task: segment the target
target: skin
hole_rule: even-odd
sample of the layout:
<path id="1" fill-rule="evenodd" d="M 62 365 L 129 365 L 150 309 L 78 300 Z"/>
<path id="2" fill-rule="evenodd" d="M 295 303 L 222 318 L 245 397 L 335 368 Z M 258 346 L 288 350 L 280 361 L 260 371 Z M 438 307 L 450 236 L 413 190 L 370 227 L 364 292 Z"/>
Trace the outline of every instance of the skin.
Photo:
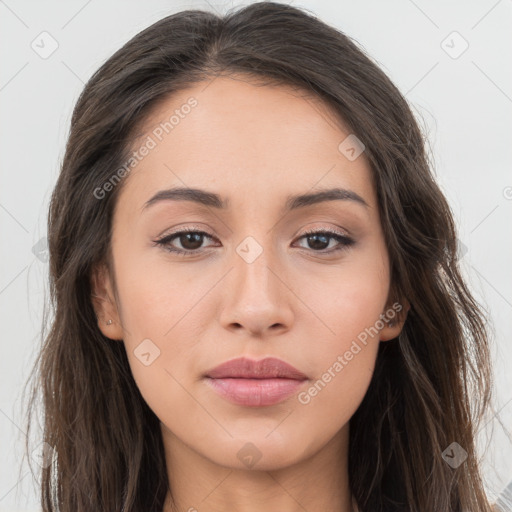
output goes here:
<path id="1" fill-rule="evenodd" d="M 171 489 L 179 510 L 254 512 L 264 510 L 290 511 L 353 511 L 347 473 L 349 421 L 366 393 L 374 369 L 379 343 L 397 337 L 405 319 L 383 326 L 324 388 L 305 405 L 295 395 L 277 405 L 251 408 L 233 404 L 213 391 L 203 380 L 203 372 L 239 355 L 259 359 L 270 355 L 287 361 L 309 377 L 300 392 L 309 389 L 349 348 L 360 333 L 377 322 L 391 306 L 389 261 L 380 221 L 370 168 L 363 154 L 351 162 L 337 147 L 350 134 L 322 102 L 286 86 L 260 86 L 235 75 L 200 83 L 161 102 L 144 124 L 138 144 L 162 121 L 193 96 L 199 104 L 128 174 L 114 212 L 112 245 L 115 276 L 102 267 L 93 272 L 94 302 L 103 335 L 125 344 L 134 379 L 146 401 L 160 420 Z M 231 202 L 226 212 L 187 201 L 161 201 L 143 210 L 143 204 L 157 192 L 174 186 L 187 186 L 215 192 Z M 327 201 L 289 212 L 283 210 L 287 196 L 337 187 L 353 190 L 367 202 L 368 208 L 351 200 Z M 200 247 L 191 258 L 172 254 L 152 241 L 189 226 L 212 234 L 195 245 L 178 236 L 170 245 L 179 248 Z M 356 240 L 353 245 L 328 253 L 341 244 L 331 237 L 322 245 L 311 243 L 302 233 L 314 227 L 315 231 L 338 230 Z M 249 264 L 235 249 L 249 235 L 259 244 L 263 252 Z M 148 367 L 133 353 L 145 338 L 159 348 L 160 354 Z M 251 468 L 236 456 L 244 446 L 261 457 Z M 173 510 L 168 499 L 163 511 Z"/>

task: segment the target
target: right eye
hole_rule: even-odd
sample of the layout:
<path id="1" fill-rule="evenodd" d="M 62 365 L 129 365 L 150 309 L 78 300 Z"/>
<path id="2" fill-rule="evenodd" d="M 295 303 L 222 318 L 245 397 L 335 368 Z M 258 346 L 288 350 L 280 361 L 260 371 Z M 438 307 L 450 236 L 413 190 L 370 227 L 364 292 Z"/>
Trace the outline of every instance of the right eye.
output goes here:
<path id="1" fill-rule="evenodd" d="M 213 239 L 213 236 L 203 231 L 200 231 L 193 229 L 186 229 L 172 233 L 154 241 L 158 245 L 163 246 L 164 250 L 172 253 L 186 256 L 198 254 L 202 251 L 201 245 L 205 237 Z M 172 243 L 176 238 L 181 245 L 181 248 L 173 246 Z"/>

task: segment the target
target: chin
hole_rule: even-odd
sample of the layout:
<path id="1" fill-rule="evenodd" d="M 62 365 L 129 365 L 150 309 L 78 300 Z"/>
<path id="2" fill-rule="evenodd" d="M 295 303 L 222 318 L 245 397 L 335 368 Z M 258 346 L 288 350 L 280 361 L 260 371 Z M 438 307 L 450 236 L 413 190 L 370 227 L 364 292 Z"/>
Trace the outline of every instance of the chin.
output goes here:
<path id="1" fill-rule="evenodd" d="M 215 453 L 203 454 L 213 462 L 222 466 L 235 470 L 273 471 L 283 469 L 299 462 L 309 456 L 301 449 L 296 448 L 302 445 L 290 438 L 285 443 L 281 437 L 272 438 L 273 433 L 269 435 L 269 431 L 267 431 L 262 435 L 244 436 L 244 438 L 232 439 L 228 442 L 224 443 L 213 443 L 218 449 Z"/>

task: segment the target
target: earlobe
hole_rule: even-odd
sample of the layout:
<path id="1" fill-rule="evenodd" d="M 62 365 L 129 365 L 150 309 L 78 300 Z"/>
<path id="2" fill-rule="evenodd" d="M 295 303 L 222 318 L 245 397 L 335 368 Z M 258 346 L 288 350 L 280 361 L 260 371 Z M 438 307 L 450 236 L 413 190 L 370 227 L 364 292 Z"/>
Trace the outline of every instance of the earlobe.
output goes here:
<path id="1" fill-rule="evenodd" d="M 408 312 L 411 306 L 407 299 L 405 299 L 398 302 L 395 302 L 392 307 L 387 309 L 383 314 L 384 318 L 384 326 L 380 332 L 380 336 L 379 337 L 380 341 L 388 341 L 397 338 L 402 330 L 407 318 Z M 394 307 L 399 304 L 400 309 Z"/>
<path id="2" fill-rule="evenodd" d="M 396 338 L 400 334 L 403 324 L 399 324 L 394 322 L 388 322 L 385 326 L 380 332 L 380 341 L 388 341 Z"/>
<path id="3" fill-rule="evenodd" d="M 123 331 L 121 325 L 117 308 L 112 290 L 112 286 L 110 276 L 108 270 L 104 264 L 95 266 L 91 274 L 91 300 L 96 314 L 98 326 L 103 335 L 113 340 L 123 340 Z"/>

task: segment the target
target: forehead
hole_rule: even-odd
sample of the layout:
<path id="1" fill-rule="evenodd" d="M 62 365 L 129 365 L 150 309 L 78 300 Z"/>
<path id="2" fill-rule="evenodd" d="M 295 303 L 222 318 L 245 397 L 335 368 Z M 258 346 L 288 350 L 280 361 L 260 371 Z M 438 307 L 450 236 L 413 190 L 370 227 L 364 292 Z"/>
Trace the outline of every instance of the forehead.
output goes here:
<path id="1" fill-rule="evenodd" d="M 132 145 L 132 150 L 138 153 L 137 161 L 127 176 L 119 202 L 128 203 L 139 212 L 147 200 L 159 190 L 176 186 L 214 190 L 226 197 L 243 196 L 245 202 L 252 201 L 261 206 L 261 201 L 269 202 L 280 200 L 289 195 L 303 193 L 314 188 L 342 187 L 353 190 L 364 198 L 373 207 L 375 200 L 370 169 L 363 152 L 356 160 L 350 160 L 338 147 L 351 133 L 321 99 L 289 86 L 256 84 L 243 78 L 218 77 L 194 85 L 168 97 L 155 106 L 138 131 L 139 137 Z"/>

